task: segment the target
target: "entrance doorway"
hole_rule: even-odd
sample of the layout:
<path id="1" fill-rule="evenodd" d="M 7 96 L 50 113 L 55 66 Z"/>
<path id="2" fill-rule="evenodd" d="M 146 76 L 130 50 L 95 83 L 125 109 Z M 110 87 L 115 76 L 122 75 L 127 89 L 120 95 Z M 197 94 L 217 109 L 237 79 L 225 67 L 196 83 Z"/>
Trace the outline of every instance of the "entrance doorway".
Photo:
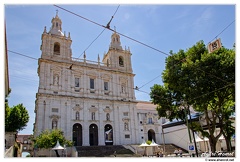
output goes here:
<path id="1" fill-rule="evenodd" d="M 155 133 L 154 130 L 150 129 L 148 132 L 148 140 L 152 141 L 152 140 L 156 141 L 155 137 Z"/>
<path id="2" fill-rule="evenodd" d="M 90 146 L 97 146 L 98 144 L 98 128 L 96 124 L 91 124 L 89 127 L 89 142 Z"/>
<path id="3" fill-rule="evenodd" d="M 104 130 L 105 144 L 108 145 L 113 145 L 113 130 L 111 125 L 110 124 L 106 124 L 108 125 L 105 125 Z"/>
<path id="4" fill-rule="evenodd" d="M 81 124 L 77 123 L 73 125 L 72 135 L 73 139 L 72 139 L 74 143 L 74 146 L 82 146 L 82 128 Z"/>

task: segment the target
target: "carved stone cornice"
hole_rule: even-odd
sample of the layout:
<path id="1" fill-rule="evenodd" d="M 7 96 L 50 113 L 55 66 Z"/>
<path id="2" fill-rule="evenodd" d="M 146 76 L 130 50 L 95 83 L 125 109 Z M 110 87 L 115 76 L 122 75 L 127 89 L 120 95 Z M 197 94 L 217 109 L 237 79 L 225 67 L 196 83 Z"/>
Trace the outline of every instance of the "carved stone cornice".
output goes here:
<path id="1" fill-rule="evenodd" d="M 128 78 L 127 80 L 127 77 L 120 76 L 119 79 L 120 83 L 127 82 Z"/>
<path id="2" fill-rule="evenodd" d="M 78 71 L 73 71 L 74 76 L 80 76 L 84 74 L 84 72 L 78 69 L 76 70 Z"/>
<path id="3" fill-rule="evenodd" d="M 51 119 L 58 119 L 62 118 L 58 115 L 53 115 L 49 116 Z"/>
<path id="4" fill-rule="evenodd" d="M 98 109 L 95 107 L 90 107 L 89 110 L 91 112 L 96 112 Z"/>
<path id="5" fill-rule="evenodd" d="M 121 121 L 125 122 L 129 122 L 130 120 L 130 118 L 125 118 L 127 117 L 121 119 L 123 120 Z"/>
<path id="6" fill-rule="evenodd" d="M 87 74 L 87 76 L 91 77 L 92 78 L 97 78 L 97 76 L 96 72 L 90 72 L 90 70 Z"/>
<path id="7" fill-rule="evenodd" d="M 104 81 L 105 80 L 110 81 L 108 80 L 112 79 L 111 75 L 107 74 L 102 74 L 101 77 Z"/>
<path id="8" fill-rule="evenodd" d="M 83 108 L 79 106 L 76 106 L 72 108 L 74 111 L 79 111 L 83 109 Z"/>
<path id="9" fill-rule="evenodd" d="M 108 107 L 104 108 L 103 111 L 107 113 L 111 113 L 112 111 L 113 110 Z"/>

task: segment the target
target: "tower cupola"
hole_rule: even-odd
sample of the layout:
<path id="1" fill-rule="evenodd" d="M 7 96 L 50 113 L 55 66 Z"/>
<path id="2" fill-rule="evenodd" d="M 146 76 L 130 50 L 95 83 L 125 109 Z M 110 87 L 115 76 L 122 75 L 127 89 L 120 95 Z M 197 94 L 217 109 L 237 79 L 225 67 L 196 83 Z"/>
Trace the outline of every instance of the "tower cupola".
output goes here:
<path id="1" fill-rule="evenodd" d="M 112 34 L 111 38 L 110 49 L 113 48 L 114 49 L 118 49 L 122 50 L 121 41 L 120 43 L 120 38 L 119 33 L 118 35 L 115 28 L 115 32 Z"/>
<path id="2" fill-rule="evenodd" d="M 64 34 L 62 32 L 62 22 L 60 18 L 58 16 L 58 11 L 57 11 L 56 15 L 53 19 L 52 17 L 52 21 L 50 22 L 52 22 L 52 26 L 50 30 L 50 33 L 55 35 L 64 36 Z"/>

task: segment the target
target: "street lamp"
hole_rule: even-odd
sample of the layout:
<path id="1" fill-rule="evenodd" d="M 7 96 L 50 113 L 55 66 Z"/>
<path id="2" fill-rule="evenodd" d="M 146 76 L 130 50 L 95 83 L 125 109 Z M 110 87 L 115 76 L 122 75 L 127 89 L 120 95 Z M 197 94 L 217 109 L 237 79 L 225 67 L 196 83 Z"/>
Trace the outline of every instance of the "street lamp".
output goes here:
<path id="1" fill-rule="evenodd" d="M 190 128 L 192 129 L 192 133 L 194 144 L 196 155 L 198 158 L 198 152 L 196 142 L 194 133 L 192 125 L 192 121 L 190 112 L 189 105 L 185 105 L 183 100 L 181 100 L 181 104 L 183 107 L 185 116 L 186 124 L 188 129 L 189 139 L 190 143 L 192 143 L 191 135 L 190 132 L 188 120 L 188 116 L 189 116 L 189 120 L 191 125 Z M 186 111 L 188 111 L 188 115 L 187 113 Z M 194 157 L 194 154 L 193 155 Z"/>

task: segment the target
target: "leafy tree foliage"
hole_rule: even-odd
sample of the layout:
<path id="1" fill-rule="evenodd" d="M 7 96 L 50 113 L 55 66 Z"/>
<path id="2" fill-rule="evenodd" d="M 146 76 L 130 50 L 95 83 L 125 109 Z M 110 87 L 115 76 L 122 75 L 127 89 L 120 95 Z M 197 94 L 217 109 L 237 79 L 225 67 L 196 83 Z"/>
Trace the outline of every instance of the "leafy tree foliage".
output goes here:
<path id="1" fill-rule="evenodd" d="M 29 115 L 27 109 L 22 105 L 24 104 L 19 104 L 10 108 L 7 102 L 5 102 L 5 131 L 8 132 L 14 132 L 23 130 L 26 127 L 29 120 Z"/>
<path id="2" fill-rule="evenodd" d="M 38 136 L 33 139 L 34 143 L 34 145 L 38 147 L 39 148 L 46 148 L 44 149 L 53 148 L 56 144 L 58 140 L 60 144 L 61 145 L 72 146 L 73 144 L 73 142 L 69 140 L 67 140 L 64 136 L 64 132 L 59 129 L 55 129 L 51 130 L 46 130 L 44 131 Z M 55 151 L 58 158 L 59 156 L 58 151 L 56 150 Z"/>
<path id="3" fill-rule="evenodd" d="M 194 124 L 193 130 L 201 132 L 204 136 L 208 137 L 213 153 L 216 149 L 216 143 L 219 137 L 223 134 L 228 143 L 234 133 L 234 127 L 230 118 L 231 114 L 235 111 L 231 108 L 235 105 L 235 50 L 227 49 L 223 47 L 211 53 L 208 52 L 203 41 L 199 41 L 193 46 L 185 51 L 180 49 L 178 53 L 174 53 L 166 59 L 166 68 L 163 73 L 163 79 L 164 85 L 154 85 L 151 89 L 151 98 L 153 103 L 158 105 L 157 107 L 158 113 L 160 117 L 166 117 L 171 120 L 175 118 L 184 119 L 183 109 L 190 106 L 195 110 L 204 114 L 203 117 L 205 129 L 199 122 Z M 216 128 L 220 127 L 220 133 L 215 136 Z"/>

